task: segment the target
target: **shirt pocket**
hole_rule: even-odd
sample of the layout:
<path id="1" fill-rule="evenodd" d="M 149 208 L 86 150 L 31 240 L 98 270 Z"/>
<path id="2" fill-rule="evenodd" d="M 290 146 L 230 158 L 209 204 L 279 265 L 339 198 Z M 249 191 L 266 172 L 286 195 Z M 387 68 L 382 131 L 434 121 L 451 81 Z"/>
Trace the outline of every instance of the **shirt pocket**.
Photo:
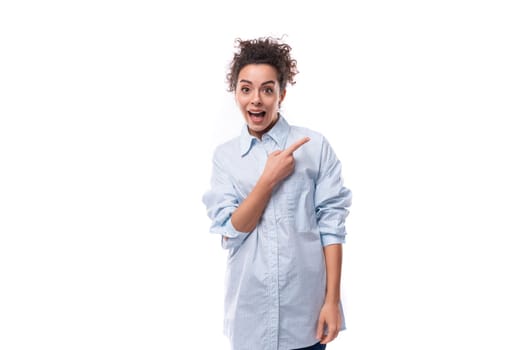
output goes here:
<path id="1" fill-rule="evenodd" d="M 304 177 L 292 177 L 286 181 L 284 188 L 284 192 L 286 199 L 286 209 L 285 209 L 287 221 L 297 232 L 312 232 L 316 225 L 316 220 L 314 204 L 314 195 L 315 187 L 313 182 L 311 179 Z"/>

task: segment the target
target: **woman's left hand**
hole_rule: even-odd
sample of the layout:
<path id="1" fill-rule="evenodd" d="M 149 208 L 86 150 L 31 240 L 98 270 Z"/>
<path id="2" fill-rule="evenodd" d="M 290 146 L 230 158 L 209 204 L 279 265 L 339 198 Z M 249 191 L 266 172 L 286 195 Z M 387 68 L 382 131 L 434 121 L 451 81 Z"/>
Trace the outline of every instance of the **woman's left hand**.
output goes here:
<path id="1" fill-rule="evenodd" d="M 340 330 L 342 322 L 340 310 L 338 304 L 325 303 L 322 308 L 320 312 L 317 328 L 317 338 L 321 344 L 326 344 L 330 342 L 336 338 Z M 326 328 L 327 330 L 327 334 L 323 333 Z"/>

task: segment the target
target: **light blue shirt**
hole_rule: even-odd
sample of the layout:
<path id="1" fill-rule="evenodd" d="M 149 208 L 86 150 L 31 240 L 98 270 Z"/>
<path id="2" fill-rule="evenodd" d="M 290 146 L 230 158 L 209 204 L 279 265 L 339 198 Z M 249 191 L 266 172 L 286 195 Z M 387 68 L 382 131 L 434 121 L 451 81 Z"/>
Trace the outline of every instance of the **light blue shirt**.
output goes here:
<path id="1" fill-rule="evenodd" d="M 310 346 L 316 343 L 316 329 L 319 313 L 324 302 L 326 282 L 326 271 L 323 246 L 345 242 L 345 221 L 351 201 L 351 191 L 344 187 L 341 175 L 341 164 L 326 139 L 320 134 L 306 128 L 290 126 L 281 115 L 278 121 L 260 140 L 249 134 L 245 125 L 240 135 L 216 148 L 213 158 L 211 189 L 202 198 L 212 222 L 210 231 L 228 238 L 222 240 L 222 247 L 229 250 L 227 264 L 224 326 L 224 333 L 229 337 L 233 350 L 288 350 Z M 256 228 L 250 233 L 239 232 L 231 225 L 231 215 L 252 190 L 263 171 L 268 155 L 277 150 L 283 150 L 307 135 L 311 140 L 294 152 L 295 166 L 294 172 L 276 187 Z"/>

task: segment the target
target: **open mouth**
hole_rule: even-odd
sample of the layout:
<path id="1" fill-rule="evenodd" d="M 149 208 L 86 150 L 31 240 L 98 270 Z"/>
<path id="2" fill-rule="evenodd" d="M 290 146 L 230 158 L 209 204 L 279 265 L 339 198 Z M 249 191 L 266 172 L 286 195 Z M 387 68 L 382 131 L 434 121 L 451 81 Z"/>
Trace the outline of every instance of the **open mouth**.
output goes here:
<path id="1" fill-rule="evenodd" d="M 255 122 L 261 122 L 264 118 L 266 114 L 266 112 L 264 111 L 256 112 L 248 111 L 248 115 L 249 115 L 251 120 Z"/>

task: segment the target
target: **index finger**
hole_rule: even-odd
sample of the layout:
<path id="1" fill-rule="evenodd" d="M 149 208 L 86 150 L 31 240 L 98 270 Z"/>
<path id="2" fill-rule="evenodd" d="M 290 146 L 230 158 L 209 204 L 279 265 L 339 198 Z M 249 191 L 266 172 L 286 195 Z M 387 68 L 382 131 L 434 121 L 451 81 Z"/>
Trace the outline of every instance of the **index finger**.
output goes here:
<path id="1" fill-rule="evenodd" d="M 291 154 L 297 150 L 300 147 L 309 141 L 310 141 L 310 139 L 309 137 L 305 137 L 297 141 L 289 147 L 282 152 L 285 153 Z"/>

